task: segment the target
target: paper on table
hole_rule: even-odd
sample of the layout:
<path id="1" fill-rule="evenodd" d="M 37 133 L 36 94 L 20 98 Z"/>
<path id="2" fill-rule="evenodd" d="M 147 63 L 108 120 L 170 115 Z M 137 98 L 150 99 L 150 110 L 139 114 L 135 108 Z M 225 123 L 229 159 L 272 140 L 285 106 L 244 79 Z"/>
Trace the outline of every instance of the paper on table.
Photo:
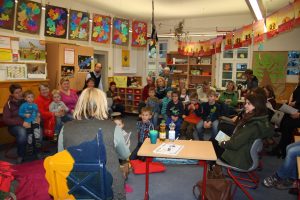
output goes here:
<path id="1" fill-rule="evenodd" d="M 218 142 L 226 141 L 230 140 L 230 137 L 225 133 L 220 130 L 215 138 Z"/>
<path id="2" fill-rule="evenodd" d="M 177 145 L 173 143 L 162 143 L 161 145 L 156 148 L 153 152 L 159 154 L 172 155 L 176 155 L 181 151 L 184 146 L 182 145 Z"/>
<path id="3" fill-rule="evenodd" d="M 288 114 L 293 114 L 297 112 L 298 112 L 298 110 L 286 104 L 284 104 L 280 107 L 279 111 L 281 111 Z"/>

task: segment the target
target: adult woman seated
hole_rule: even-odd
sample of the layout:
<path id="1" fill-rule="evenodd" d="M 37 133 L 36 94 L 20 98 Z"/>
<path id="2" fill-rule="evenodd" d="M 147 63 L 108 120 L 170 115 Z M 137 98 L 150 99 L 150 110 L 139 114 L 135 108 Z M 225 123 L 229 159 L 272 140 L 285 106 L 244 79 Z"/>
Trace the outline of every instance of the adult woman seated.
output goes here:
<path id="1" fill-rule="evenodd" d="M 65 148 L 80 145 L 82 142 L 94 140 L 100 127 L 102 129 L 103 139 L 106 151 L 106 156 L 107 160 L 106 165 L 107 170 L 113 175 L 113 185 L 114 199 L 126 199 L 124 189 L 124 179 L 121 173 L 118 159 L 127 159 L 130 154 L 129 148 L 126 145 L 121 128 L 117 126 L 110 120 L 108 120 L 107 102 L 105 93 L 99 89 L 93 88 L 87 88 L 82 93 L 79 98 L 74 111 L 74 120 L 65 124 L 59 136 L 58 147 L 58 151 L 61 151 Z M 112 127 L 116 127 L 113 130 Z"/>
<path id="2" fill-rule="evenodd" d="M 228 81 L 227 83 L 226 90 L 222 92 L 219 98 L 219 100 L 222 106 L 225 116 L 227 115 L 231 115 L 235 114 L 235 108 L 233 107 L 236 107 L 238 102 L 238 95 L 236 91 L 235 90 L 235 83 L 232 81 Z"/>
<path id="3" fill-rule="evenodd" d="M 221 148 L 219 148 L 214 144 L 216 151 L 218 157 L 227 163 L 233 166 L 243 169 L 247 169 L 252 165 L 252 160 L 250 154 L 250 150 L 253 143 L 256 139 L 269 137 L 274 134 L 274 129 L 269 122 L 267 113 L 266 100 L 265 96 L 258 94 L 250 94 L 246 97 L 245 110 L 245 114 L 242 119 L 238 122 L 236 127 L 229 141 L 223 141 L 219 144 Z"/>
<path id="4" fill-rule="evenodd" d="M 24 121 L 19 115 L 19 109 L 22 103 L 24 102 L 22 92 L 22 87 L 17 84 L 13 84 L 9 86 L 10 95 L 7 102 L 4 107 L 3 112 L 3 122 L 8 126 L 8 130 L 10 134 L 16 137 L 17 147 L 17 153 L 18 157 L 17 159 L 17 163 L 21 163 L 23 160 L 25 155 L 27 142 L 27 137 L 26 128 L 30 128 L 30 124 Z"/>
<path id="5" fill-rule="evenodd" d="M 156 92 L 155 96 L 159 99 L 161 100 L 166 96 L 167 92 L 170 89 L 166 86 L 166 82 L 164 78 L 162 77 L 158 77 L 156 80 L 156 88 L 155 92 Z"/>
<path id="6" fill-rule="evenodd" d="M 49 109 L 49 105 L 51 104 L 52 100 L 52 95 L 50 94 L 50 90 L 48 85 L 46 84 L 40 84 L 39 89 L 40 95 L 35 99 L 35 103 L 37 104 L 42 121 L 43 127 L 43 134 L 44 136 L 49 138 L 52 139 L 54 135 L 55 123 L 55 117 L 54 113 L 50 112 Z"/>
<path id="7" fill-rule="evenodd" d="M 62 78 L 60 81 L 60 91 L 61 99 L 69 109 L 69 113 L 68 117 L 72 119 L 72 115 L 74 111 L 75 106 L 77 102 L 78 98 L 76 91 L 72 89 L 70 89 L 70 82 L 68 78 Z"/>
<path id="8" fill-rule="evenodd" d="M 124 114 L 125 109 L 124 107 L 124 103 L 123 105 L 121 97 L 117 94 L 117 89 L 116 84 L 115 82 L 111 82 L 110 85 L 109 89 L 106 93 L 108 98 L 112 98 L 113 102 L 112 107 L 111 107 L 114 112 L 120 112 L 123 116 Z"/>

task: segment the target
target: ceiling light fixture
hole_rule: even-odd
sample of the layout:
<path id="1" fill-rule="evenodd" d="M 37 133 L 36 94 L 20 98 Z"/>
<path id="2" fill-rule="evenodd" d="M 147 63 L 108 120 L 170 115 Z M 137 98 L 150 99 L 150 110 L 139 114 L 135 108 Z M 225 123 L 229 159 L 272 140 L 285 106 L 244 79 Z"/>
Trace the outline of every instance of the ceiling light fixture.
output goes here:
<path id="1" fill-rule="evenodd" d="M 263 17 L 262 12 L 257 0 L 245 0 L 251 12 L 254 14 L 256 21 L 258 21 L 262 19 L 263 19 Z"/>

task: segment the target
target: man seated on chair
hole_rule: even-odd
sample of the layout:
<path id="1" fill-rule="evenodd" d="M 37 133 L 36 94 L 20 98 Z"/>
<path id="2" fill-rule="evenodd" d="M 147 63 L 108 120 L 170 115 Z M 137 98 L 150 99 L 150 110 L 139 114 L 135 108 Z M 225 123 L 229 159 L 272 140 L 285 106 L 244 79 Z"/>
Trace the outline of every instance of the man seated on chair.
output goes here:
<path id="1" fill-rule="evenodd" d="M 266 104 L 266 100 L 265 96 L 257 94 L 249 94 L 246 98 L 245 109 L 245 113 L 243 118 L 238 122 L 236 127 L 233 133 L 228 141 L 216 142 L 215 137 L 213 140 L 214 147 L 216 151 L 217 157 L 224 161 L 230 165 L 238 168 L 247 170 L 251 167 L 252 163 L 251 155 L 249 153 L 254 141 L 259 138 L 264 138 L 272 136 L 274 133 L 274 129 L 271 125 L 268 119 L 267 109 Z"/>

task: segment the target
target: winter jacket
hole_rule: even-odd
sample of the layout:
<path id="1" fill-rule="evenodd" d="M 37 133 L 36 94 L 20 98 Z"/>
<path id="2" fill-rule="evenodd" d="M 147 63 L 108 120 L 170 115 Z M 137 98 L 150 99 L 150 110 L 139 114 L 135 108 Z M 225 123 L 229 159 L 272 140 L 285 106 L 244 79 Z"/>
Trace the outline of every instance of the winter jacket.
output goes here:
<path id="1" fill-rule="evenodd" d="M 236 167 L 243 169 L 248 169 L 252 166 L 252 161 L 250 153 L 250 150 L 254 141 L 259 138 L 263 139 L 264 138 L 271 137 L 274 133 L 274 127 L 270 123 L 268 119 L 268 115 L 254 117 L 247 122 L 242 126 L 238 125 L 236 129 L 230 139 L 230 140 L 224 143 L 221 143 L 221 145 L 225 150 L 221 157 L 229 164 Z"/>
<path id="2" fill-rule="evenodd" d="M 235 92 L 224 91 L 220 96 L 219 101 L 223 103 L 227 100 L 225 99 L 231 99 L 231 101 L 230 106 L 234 107 L 237 106 L 238 100 L 238 94 Z"/>
<path id="3" fill-rule="evenodd" d="M 3 122 L 8 126 L 23 126 L 23 124 L 24 120 L 19 116 L 19 109 L 22 103 L 24 103 L 24 100 L 16 100 L 11 96 L 9 96 L 8 100 L 4 107 L 3 112 Z"/>

